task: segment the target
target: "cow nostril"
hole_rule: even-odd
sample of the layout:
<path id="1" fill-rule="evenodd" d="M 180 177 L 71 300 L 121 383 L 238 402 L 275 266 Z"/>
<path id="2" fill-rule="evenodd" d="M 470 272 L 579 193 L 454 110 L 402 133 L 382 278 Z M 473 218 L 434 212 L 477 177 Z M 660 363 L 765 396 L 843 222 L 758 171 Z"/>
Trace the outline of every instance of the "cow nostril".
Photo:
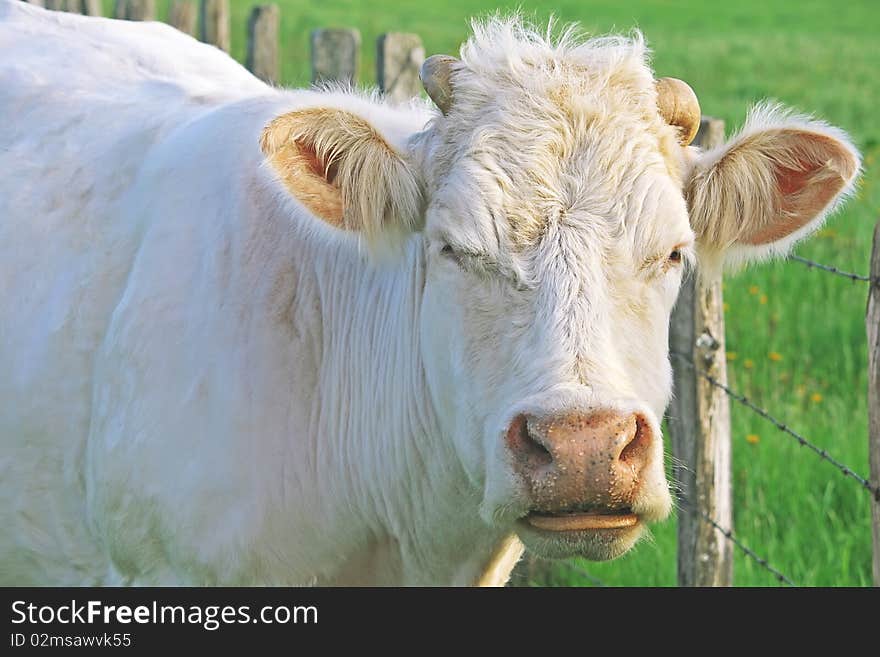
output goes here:
<path id="1" fill-rule="evenodd" d="M 647 459 L 651 442 L 651 428 L 643 417 L 636 415 L 635 422 L 636 425 L 633 437 L 623 448 L 619 456 L 619 461 L 634 466 L 644 463 Z"/>
<path id="2" fill-rule="evenodd" d="M 507 437 L 508 445 L 519 460 L 529 463 L 533 468 L 551 464 L 553 459 L 549 450 L 532 436 L 527 418 L 522 414 L 515 418 L 508 431 Z"/>

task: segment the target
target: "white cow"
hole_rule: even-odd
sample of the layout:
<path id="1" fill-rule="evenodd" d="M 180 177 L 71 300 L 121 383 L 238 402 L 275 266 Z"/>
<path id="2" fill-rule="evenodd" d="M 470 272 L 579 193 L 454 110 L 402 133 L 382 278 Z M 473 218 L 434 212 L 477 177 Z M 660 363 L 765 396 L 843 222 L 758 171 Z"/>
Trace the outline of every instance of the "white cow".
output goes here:
<path id="1" fill-rule="evenodd" d="M 265 86 L 223 53 L 162 25 L 120 22 L 44 11 L 15 1 L 0 0 L 0 497 L 0 584 L 462 584 L 504 582 L 524 543 L 542 555 L 611 558 L 627 550 L 671 504 L 663 469 L 659 420 L 671 395 L 666 326 L 687 261 L 744 260 L 782 251 L 815 228 L 852 185 L 860 166 L 858 154 L 842 131 L 765 105 L 754 111 L 737 137 L 710 153 L 686 147 L 696 126 L 695 100 L 683 83 L 654 80 L 641 36 L 551 40 L 508 18 L 478 23 L 458 58 L 430 58 L 423 69 L 424 84 L 441 112 L 419 103 L 400 108 L 349 91 L 289 91 Z"/>

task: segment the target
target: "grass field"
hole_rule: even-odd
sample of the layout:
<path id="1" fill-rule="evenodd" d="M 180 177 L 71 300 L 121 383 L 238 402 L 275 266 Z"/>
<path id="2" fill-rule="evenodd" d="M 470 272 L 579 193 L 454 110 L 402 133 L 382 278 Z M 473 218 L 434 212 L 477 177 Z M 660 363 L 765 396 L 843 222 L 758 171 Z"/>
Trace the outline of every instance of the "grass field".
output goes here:
<path id="1" fill-rule="evenodd" d="M 839 2 L 749 0 L 721 3 L 679 0 L 675 2 L 594 2 L 586 0 L 509 4 L 486 1 L 395 2 L 391 0 L 316 2 L 277 0 L 282 9 L 283 83 L 308 84 L 308 33 L 315 27 L 354 26 L 363 36 L 361 83 L 374 83 L 375 37 L 386 30 L 420 33 L 429 53 L 455 53 L 467 32 L 467 17 L 518 7 L 542 22 L 552 13 L 564 21 L 578 21 L 592 34 L 641 28 L 653 49 L 656 73 L 687 79 L 699 95 L 704 112 L 725 119 L 729 127 L 739 124 L 749 103 L 768 96 L 813 113 L 849 131 L 865 157 L 865 173 L 857 196 L 818 235 L 797 249 L 799 254 L 852 271 L 866 272 L 873 226 L 880 215 L 880 87 L 876 84 L 880 62 L 880 5 L 874 0 Z M 796 262 L 760 266 L 726 279 L 727 332 L 731 384 L 862 474 L 867 474 L 866 348 L 864 335 L 865 285 L 807 269 Z M 864 490 L 754 414 L 733 403 L 735 532 L 743 541 L 800 585 L 869 586 L 871 578 L 870 498 Z M 653 538 L 616 562 L 581 565 L 608 585 L 675 585 L 675 522 L 656 527 Z M 775 585 L 775 579 L 737 551 L 734 583 L 744 586 Z M 233 0 L 233 55 L 242 59 L 249 0 Z M 590 583 L 558 567 L 546 579 L 559 585 Z M 168 3 L 158 2 L 162 17 Z"/>

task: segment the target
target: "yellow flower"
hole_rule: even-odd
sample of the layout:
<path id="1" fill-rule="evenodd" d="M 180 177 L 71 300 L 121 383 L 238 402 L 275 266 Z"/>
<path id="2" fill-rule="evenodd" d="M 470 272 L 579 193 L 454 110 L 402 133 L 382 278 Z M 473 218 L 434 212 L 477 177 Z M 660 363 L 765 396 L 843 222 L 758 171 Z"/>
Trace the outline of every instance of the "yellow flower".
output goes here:
<path id="1" fill-rule="evenodd" d="M 766 305 L 768 301 L 767 295 L 763 294 L 762 294 L 759 299 L 759 303 L 762 305 Z"/>
<path id="2" fill-rule="evenodd" d="M 743 366 L 747 369 L 751 369 L 754 365 L 754 362 L 750 359 L 745 359 L 743 362 Z"/>
<path id="3" fill-rule="evenodd" d="M 726 359 L 729 361 L 733 361 L 737 359 L 737 352 L 727 352 L 726 355 Z"/>
<path id="4" fill-rule="evenodd" d="M 748 434 L 746 437 L 746 441 L 751 444 L 756 444 L 760 441 L 760 437 L 758 435 L 754 434 Z"/>
<path id="5" fill-rule="evenodd" d="M 777 362 L 782 360 L 782 355 L 776 352 L 769 352 L 768 354 L 768 358 L 772 361 Z"/>
<path id="6" fill-rule="evenodd" d="M 820 403 L 823 399 L 823 397 L 820 393 L 816 392 L 812 394 L 810 398 L 812 402 L 816 403 Z"/>
<path id="7" fill-rule="evenodd" d="M 755 285 L 751 285 L 748 290 L 751 295 L 757 295 L 760 291 L 759 287 Z"/>

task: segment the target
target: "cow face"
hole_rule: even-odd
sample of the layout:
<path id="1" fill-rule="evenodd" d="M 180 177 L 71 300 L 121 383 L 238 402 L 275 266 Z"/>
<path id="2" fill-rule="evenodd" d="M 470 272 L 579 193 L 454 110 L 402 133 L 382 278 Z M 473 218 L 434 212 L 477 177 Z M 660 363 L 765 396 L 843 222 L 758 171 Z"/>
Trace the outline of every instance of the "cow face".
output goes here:
<path id="1" fill-rule="evenodd" d="M 579 555 L 599 559 L 616 557 L 634 544 L 648 522 L 666 517 L 672 503 L 664 473 L 660 419 L 672 393 L 667 341 L 669 319 L 683 276 L 697 260 L 715 267 L 726 259 L 742 262 L 780 252 L 815 229 L 853 182 L 859 167 L 858 154 L 838 130 L 764 105 L 753 112 L 739 134 L 721 148 L 705 153 L 683 146 L 693 134 L 693 117 L 672 125 L 663 109 L 640 36 L 578 42 L 570 35 L 555 44 L 512 21 L 494 20 L 477 28 L 458 59 L 430 59 L 422 73 L 426 88 L 442 111 L 399 153 L 362 119 L 348 116 L 318 122 L 313 133 L 301 130 L 293 157 L 338 206 L 316 193 L 293 192 L 327 221 L 352 222 L 376 242 L 414 227 L 422 228 L 425 269 L 419 331 L 420 352 L 431 399 L 446 440 L 451 441 L 480 500 L 480 515 L 487 526 L 515 530 L 529 547 L 547 556 Z M 686 106 L 688 98 L 673 99 L 673 107 Z"/>

